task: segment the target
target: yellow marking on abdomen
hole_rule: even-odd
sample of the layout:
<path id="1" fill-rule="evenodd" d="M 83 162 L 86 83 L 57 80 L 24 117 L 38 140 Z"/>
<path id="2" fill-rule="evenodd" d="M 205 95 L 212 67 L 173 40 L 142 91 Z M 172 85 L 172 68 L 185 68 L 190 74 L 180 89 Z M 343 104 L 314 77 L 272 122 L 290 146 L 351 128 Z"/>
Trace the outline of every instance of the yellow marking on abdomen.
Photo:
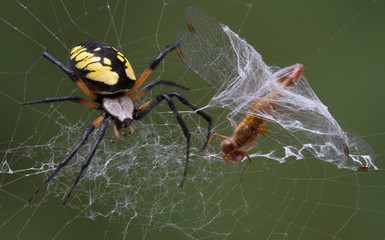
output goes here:
<path id="1" fill-rule="evenodd" d="M 112 71 L 111 72 L 112 67 L 102 65 L 100 62 L 94 62 L 96 63 L 91 63 L 84 69 L 92 72 L 86 74 L 86 77 L 94 81 L 102 82 L 108 85 L 114 85 L 118 82 L 119 78 L 119 76 L 116 72 Z"/>
<path id="2" fill-rule="evenodd" d="M 79 69 L 81 69 L 85 68 L 88 64 L 96 62 L 100 62 L 101 58 L 99 57 L 93 57 L 93 54 L 86 53 L 89 55 L 87 56 L 85 56 L 85 58 L 77 63 L 75 66 Z M 75 61 L 77 58 L 76 56 L 76 58 Z"/>
<path id="3" fill-rule="evenodd" d="M 132 80 L 136 80 L 136 77 L 134 72 L 130 64 L 126 58 L 125 68 L 126 66 L 125 72 L 127 77 L 131 79 Z"/>

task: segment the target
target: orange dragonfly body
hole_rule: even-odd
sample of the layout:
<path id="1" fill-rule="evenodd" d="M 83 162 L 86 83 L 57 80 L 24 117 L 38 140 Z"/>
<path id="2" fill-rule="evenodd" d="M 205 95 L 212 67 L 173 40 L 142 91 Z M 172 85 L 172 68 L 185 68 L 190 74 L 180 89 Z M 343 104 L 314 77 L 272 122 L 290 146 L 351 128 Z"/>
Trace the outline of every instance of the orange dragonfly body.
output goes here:
<path id="1" fill-rule="evenodd" d="M 253 161 L 247 153 L 257 145 L 256 138 L 261 134 L 265 134 L 265 125 L 268 119 L 257 116 L 262 112 L 266 115 L 273 116 L 277 102 L 282 95 L 279 88 L 272 91 L 263 97 L 251 101 L 249 113 L 245 116 L 241 122 L 237 125 L 234 120 L 227 118 L 233 125 L 234 129 L 234 133 L 232 137 L 229 137 L 218 134 L 213 134 L 207 145 L 208 145 L 214 136 L 225 139 L 220 144 L 222 158 L 227 162 L 241 162 L 245 156 L 249 159 L 249 164 L 242 173 L 242 177 L 247 172 Z M 295 84 L 302 75 L 305 69 L 302 64 L 296 64 L 284 69 L 277 77 L 277 81 L 280 83 L 282 88 L 289 88 L 295 85 Z M 251 145 L 251 147 L 247 146 Z"/>

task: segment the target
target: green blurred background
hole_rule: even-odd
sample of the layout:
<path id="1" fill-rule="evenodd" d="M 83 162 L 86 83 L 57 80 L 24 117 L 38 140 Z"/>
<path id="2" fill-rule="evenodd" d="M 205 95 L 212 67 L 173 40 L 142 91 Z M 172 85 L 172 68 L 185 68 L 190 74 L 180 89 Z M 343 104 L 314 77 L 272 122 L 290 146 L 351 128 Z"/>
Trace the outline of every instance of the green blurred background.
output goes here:
<path id="1" fill-rule="evenodd" d="M 1 32 L 0 97 L 3 109 L 0 142 L 1 174 L 0 179 L 0 239 L 122 239 L 163 239 L 204 239 L 385 239 L 385 175 L 384 171 L 385 109 L 382 105 L 385 101 L 385 60 L 385 1 L 351 1 L 261 0 L 249 1 L 215 0 L 127 1 L 15 1 L 5 0 L 0 4 Z M 43 178 L 43 174 L 29 177 L 34 171 L 23 171 L 10 174 L 5 163 L 11 164 L 12 170 L 27 169 L 22 158 L 39 156 L 39 152 L 25 152 L 23 147 L 43 144 L 55 149 L 49 140 L 58 134 L 57 125 L 83 124 L 78 121 L 91 113 L 80 106 L 65 103 L 58 114 L 48 105 L 36 106 L 32 111 L 21 106 L 22 101 L 72 94 L 75 87 L 63 74 L 40 56 L 45 47 L 61 61 L 65 62 L 70 48 L 75 44 L 86 39 L 103 41 L 119 48 L 131 62 L 137 76 L 164 46 L 174 41 L 177 32 L 186 28 L 183 9 L 191 5 L 200 8 L 212 15 L 246 39 L 263 57 L 267 64 L 283 67 L 299 62 L 306 66 L 306 76 L 314 91 L 345 130 L 353 132 L 363 137 L 373 148 L 377 155 L 377 165 L 381 170 L 358 173 L 337 169 L 314 160 L 307 163 L 272 164 L 266 172 L 258 170 L 258 162 L 252 167 L 250 175 L 242 186 L 230 188 L 241 193 L 229 196 L 222 187 L 218 195 L 219 216 L 214 216 L 207 210 L 207 224 L 190 222 L 191 212 L 183 211 L 200 205 L 209 206 L 193 200 L 187 201 L 174 219 L 164 220 L 166 223 L 148 223 L 144 225 L 124 219 L 116 223 L 102 217 L 92 220 L 83 216 L 82 210 L 61 206 L 59 197 L 38 205 L 25 206 L 25 201 Z M 179 81 L 193 89 L 205 89 L 205 84 L 187 70 L 174 53 L 151 79 L 159 77 Z M 190 101 L 202 106 L 208 101 L 192 90 L 185 94 Z M 193 189 L 186 189 L 192 195 L 201 194 Z M 59 162 L 64 154 L 63 150 L 54 161 Z M 72 183 L 72 178 L 67 178 L 66 186 Z M 238 185 L 237 178 L 231 184 Z"/>

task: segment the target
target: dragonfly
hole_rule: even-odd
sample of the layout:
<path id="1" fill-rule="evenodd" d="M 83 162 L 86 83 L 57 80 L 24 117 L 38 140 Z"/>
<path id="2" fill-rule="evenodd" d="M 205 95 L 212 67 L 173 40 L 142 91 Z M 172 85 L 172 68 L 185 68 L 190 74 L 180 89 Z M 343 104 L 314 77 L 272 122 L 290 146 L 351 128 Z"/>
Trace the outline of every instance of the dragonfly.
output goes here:
<path id="1" fill-rule="evenodd" d="M 180 58 L 188 68 L 206 82 L 215 93 L 206 108 L 215 107 L 231 111 L 226 117 L 233 127 L 233 136 L 229 137 L 214 132 L 205 148 L 215 136 L 224 139 L 220 146 L 222 159 L 227 162 L 242 162 L 246 156 L 249 163 L 242 173 L 241 178 L 245 174 L 252 164 L 252 157 L 247 153 L 258 146 L 257 140 L 260 136 L 264 136 L 282 145 L 283 157 L 277 156 L 276 148 L 267 154 L 258 154 L 284 163 L 290 156 L 302 160 L 309 154 L 321 160 L 335 164 L 339 168 L 365 171 L 370 168 L 378 169 L 374 166 L 375 154 L 369 144 L 359 137 L 342 129 L 313 91 L 304 75 L 305 67 L 298 63 L 282 69 L 268 66 L 263 60 L 261 55 L 249 44 L 227 26 L 205 12 L 194 7 L 187 7 L 186 16 L 188 31 L 182 31 L 177 34 L 176 40 L 180 45 L 177 50 Z"/>

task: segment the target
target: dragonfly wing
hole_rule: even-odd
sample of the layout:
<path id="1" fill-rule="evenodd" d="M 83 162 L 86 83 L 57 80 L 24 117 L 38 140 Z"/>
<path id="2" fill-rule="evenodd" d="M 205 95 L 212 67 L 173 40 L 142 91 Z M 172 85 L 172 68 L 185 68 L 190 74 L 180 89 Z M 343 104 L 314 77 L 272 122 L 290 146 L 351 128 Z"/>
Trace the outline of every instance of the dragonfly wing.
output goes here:
<path id="1" fill-rule="evenodd" d="M 177 40 L 180 44 L 179 50 L 182 52 L 184 62 L 191 70 L 208 83 L 211 88 L 216 91 L 220 89 L 224 82 L 230 82 L 238 76 L 237 71 L 237 57 L 231 45 L 230 40 L 227 35 L 223 30 L 221 23 L 213 17 L 202 11 L 193 7 L 188 7 L 186 10 L 186 19 L 189 25 L 192 26 L 194 32 L 182 31 L 177 34 Z"/>
<path id="2" fill-rule="evenodd" d="M 216 92 L 207 107 L 225 108 L 231 111 L 228 116 L 238 122 L 248 114 L 253 114 L 258 117 L 267 120 L 266 127 L 267 136 L 282 145 L 285 153 L 285 158 L 271 157 L 277 160 L 284 161 L 291 156 L 303 159 L 303 154 L 308 153 L 319 159 L 336 164 L 340 168 L 374 167 L 375 155 L 368 144 L 363 140 L 351 134 L 344 132 L 329 112 L 327 108 L 317 97 L 303 75 L 295 85 L 289 88 L 283 87 L 276 79 L 285 69 L 274 72 L 272 68 L 266 65 L 257 51 L 228 27 L 206 13 L 193 7 L 188 7 L 186 11 L 186 18 L 191 32 L 184 31 L 177 33 L 177 41 L 181 44 L 179 49 L 183 56 L 182 59 L 189 68 L 207 83 Z M 269 101 L 274 101 L 270 109 L 250 109 L 251 101 L 265 98 Z M 274 155 L 263 155 L 268 157 Z"/>
<path id="3" fill-rule="evenodd" d="M 372 167 L 376 168 L 374 164 L 375 158 L 375 154 L 369 145 L 359 137 L 343 131 L 337 123 L 324 115 L 314 111 L 295 111 L 284 109 L 278 107 L 273 120 L 267 122 L 265 137 L 277 143 L 283 148 L 281 152 L 277 151 L 277 146 L 271 152 L 271 157 L 282 162 L 291 157 L 298 159 L 303 159 L 310 155 L 321 160 L 335 164 L 339 168 L 343 168 L 355 170 L 361 167 Z"/>
<path id="4" fill-rule="evenodd" d="M 247 107 L 251 97 L 260 94 L 261 97 L 265 93 L 255 91 L 261 86 L 266 85 L 266 82 L 273 80 L 271 69 L 263 61 L 261 56 L 254 48 L 232 31 L 225 25 L 221 23 L 213 17 L 202 11 L 193 7 L 186 8 L 186 20 L 191 27 L 191 32 L 183 31 L 177 34 L 177 40 L 180 44 L 180 50 L 183 55 L 182 59 L 189 68 L 207 83 L 216 92 L 208 106 L 226 108 L 234 112 L 238 112 Z"/>

